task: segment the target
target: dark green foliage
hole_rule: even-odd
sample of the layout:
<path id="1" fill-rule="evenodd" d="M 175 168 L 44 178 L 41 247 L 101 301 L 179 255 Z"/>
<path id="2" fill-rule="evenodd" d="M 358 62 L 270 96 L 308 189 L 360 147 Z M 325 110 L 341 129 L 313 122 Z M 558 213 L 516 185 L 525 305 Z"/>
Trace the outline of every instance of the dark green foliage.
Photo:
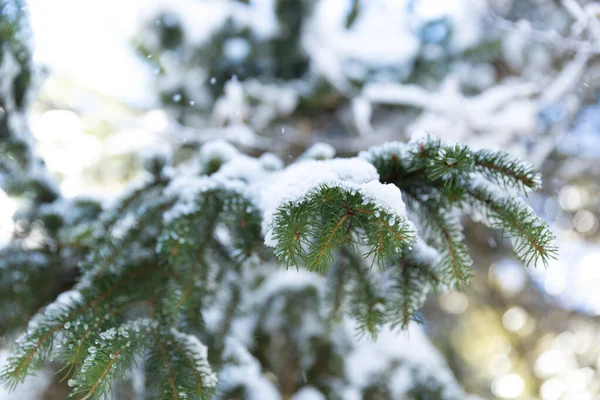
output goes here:
<path id="1" fill-rule="evenodd" d="M 184 34 L 181 28 L 177 23 L 177 16 L 170 14 L 162 14 L 154 23 L 159 26 L 160 38 L 159 38 L 161 46 L 162 47 L 168 50 L 173 50 L 177 48 L 183 44 Z"/>
<path id="2" fill-rule="evenodd" d="M 64 379 L 73 379 L 74 393 L 83 398 L 100 398 L 111 391 L 113 379 L 120 379 L 139 357 L 146 357 L 145 367 L 154 378 L 156 398 L 180 399 L 179 392 L 202 399 L 211 391 L 208 364 L 200 370 L 190 369 L 193 362 L 206 363 L 206 358 L 191 351 L 185 331 L 207 337 L 217 364 L 244 293 L 242 284 L 233 277 L 248 275 L 247 265 L 254 255 L 269 259 L 262 246 L 260 206 L 252 194 L 252 181 L 225 179 L 218 171 L 232 159 L 227 157 L 211 168 L 201 163 L 199 175 L 179 183 L 163 171 L 166 162 L 157 159 L 146 164 L 152 176 L 98 216 L 98 204 L 81 201 L 75 214 L 43 213 L 53 232 L 64 240 L 61 246 L 80 248 L 79 281 L 74 287 L 78 296 L 68 302 L 59 301 L 38 314 L 2 373 L 3 382 L 11 388 L 39 369 L 50 356 L 62 360 Z M 327 288 L 323 298 L 316 291 L 307 297 L 323 302 L 330 322 L 340 321 L 344 313 L 354 317 L 359 332 L 375 336 L 383 324 L 406 328 L 410 321 L 421 321 L 418 312 L 429 290 L 468 282 L 472 263 L 465 246 L 459 216 L 465 209 L 514 240 L 516 254 L 527 263 L 546 262 L 554 253 L 551 230 L 521 200 L 494 187 L 497 181 L 505 187 L 534 188 L 540 177 L 530 168 L 499 152 L 473 152 L 462 145 L 446 146 L 435 138 L 413 143 L 389 143 L 360 155 L 377 168 L 382 184 L 395 184 L 400 190 L 420 236 L 438 252 L 417 241 L 411 222 L 348 186 L 323 185 L 311 191 L 298 201 L 281 204 L 274 214 L 273 238 L 277 243 L 275 254 L 284 264 L 327 273 Z M 224 312 L 211 337 L 204 324 L 200 309 L 219 301 Z M 25 294 L 52 260 L 41 253 L 38 267 L 24 269 L 32 278 L 11 284 L 22 285 Z M 10 274 L 11 268 L 23 269 L 17 258 L 35 254 L 14 248 L 2 273 Z M 149 318 L 148 328 L 131 333 L 132 318 Z M 102 341 L 102 332 L 129 332 L 136 340 L 117 335 L 111 341 Z M 297 313 L 298 320 L 288 323 L 303 325 L 303 313 Z M 40 306 L 27 299 L 20 308 Z M 2 275 L 1 283 L 11 283 L 10 276 Z M 292 308 L 285 312 L 289 319 L 296 315 Z M 91 348 L 95 354 L 94 362 L 89 361 Z"/>
<path id="3" fill-rule="evenodd" d="M 528 164 L 500 151 L 481 150 L 475 152 L 461 145 L 448 146 L 433 138 L 429 137 L 409 144 L 389 143 L 363 153 L 363 157 L 369 161 L 377 168 L 383 182 L 396 184 L 400 189 L 411 213 L 418 221 L 419 233 L 427 242 L 440 252 L 441 258 L 437 269 L 444 283 L 455 286 L 469 281 L 472 260 L 464 243 L 460 219 L 462 213 L 467 212 L 513 240 L 515 255 L 527 265 L 539 263 L 545 264 L 556 255 L 556 248 L 553 244 L 554 236 L 545 222 L 536 215 L 534 211 L 516 196 L 504 189 L 535 190 L 539 188 L 541 180 L 538 172 Z"/>
<path id="4" fill-rule="evenodd" d="M 324 186 L 298 204 L 289 204 L 284 206 L 276 213 L 274 235 L 278 243 L 274 253 L 288 266 L 306 264 L 310 270 L 322 272 L 334 261 L 334 251 L 343 244 L 355 246 L 364 245 L 367 250 L 364 257 L 370 257 L 380 264 L 386 259 L 390 259 L 399 254 L 404 246 L 409 245 L 415 240 L 410 224 L 405 220 L 397 219 L 389 213 L 379 209 L 377 205 L 365 199 L 361 194 L 338 187 L 330 187 Z"/>
<path id="5" fill-rule="evenodd" d="M 56 198 L 55 188 L 49 187 L 40 174 L 42 167 L 38 169 L 36 176 L 30 174 L 33 163 L 41 163 L 34 156 L 30 147 L 31 138 L 27 131 L 15 131 L 15 126 L 25 126 L 25 113 L 31 90 L 31 79 L 32 69 L 29 30 L 24 9 L 24 3 L 20 0 L 0 0 L 0 80 L 3 87 L 9 89 L 0 93 L 0 184 L 7 193 L 21 196 L 25 193 L 39 202 L 49 202 Z"/>
<path id="6" fill-rule="evenodd" d="M 151 321 L 140 320 L 122 325 L 118 330 L 112 328 L 96 335 L 96 340 L 87 347 L 81 343 L 76 350 L 85 354 L 85 358 L 77 375 L 67 383 L 74 388 L 72 393 L 82 399 L 86 399 L 106 397 L 112 390 L 112 384 L 115 380 L 126 376 L 135 363 L 135 357 L 144 349 L 144 345 L 147 340 L 146 335 L 156 330 Z"/>
<path id="7" fill-rule="evenodd" d="M 418 313 L 424 301 L 429 289 L 436 288 L 440 283 L 438 275 L 435 269 L 438 258 L 426 253 L 427 250 L 419 243 L 410 251 L 399 260 L 399 267 L 390 272 L 389 293 L 386 306 L 386 313 L 388 314 L 393 326 L 398 326 L 404 329 L 407 329 L 410 321 L 422 322 Z"/>
<path id="8" fill-rule="evenodd" d="M 31 251 L 13 245 L 1 270 L 0 291 L 10 285 L 23 288 L 24 297 L 15 299 L 26 318 L 44 303 L 32 301 L 32 291 L 49 270 L 55 273 L 61 254 L 70 254 L 78 263 L 77 274 L 71 277 L 72 299 L 61 298 L 38 313 L 2 373 L 2 381 L 11 388 L 43 366 L 49 357 L 61 361 L 63 378 L 71 381 L 76 398 L 101 398 L 113 390 L 114 380 L 123 378 L 140 359 L 155 385 L 149 389 L 155 399 L 208 398 L 215 384 L 207 359 L 216 366 L 228 361 L 221 358 L 241 304 L 247 300 L 248 285 L 260 285 L 262 278 L 255 262 L 275 262 L 262 245 L 263 209 L 256 191 L 267 189 L 248 177 L 239 180 L 221 172 L 238 159 L 263 169 L 257 176 L 269 182 L 278 173 L 229 148 L 227 156 L 203 157 L 195 175 L 185 176 L 165 172 L 167 158 L 150 157 L 145 164 L 150 177 L 99 214 L 99 204 L 83 200 L 74 202 L 75 207 L 49 208 L 42 214 L 52 238 L 60 238 L 60 249 Z M 333 324 L 349 314 L 356 322 L 358 333 L 376 336 L 383 324 L 406 329 L 410 321 L 420 321 L 419 310 L 429 290 L 469 282 L 472 263 L 463 239 L 459 213 L 467 211 L 514 240 L 516 254 L 527 263 L 546 262 L 554 253 L 551 231 L 524 202 L 494 186 L 535 189 L 540 177 L 531 168 L 499 152 L 474 152 L 462 145 L 447 146 L 432 138 L 408 144 L 390 143 L 361 154 L 363 167 L 375 166 L 381 180 L 367 183 L 380 189 L 401 191 L 409 212 L 406 218 L 359 187 L 331 183 L 315 187 L 298 200 L 281 203 L 273 214 L 272 240 L 276 242 L 274 254 L 283 264 L 328 274 L 324 293 L 311 286 L 292 290 L 298 297 L 267 297 L 258 320 L 273 328 L 281 311 L 285 316 L 290 336 L 307 323 L 305 309 L 323 309 L 323 320 Z M 297 373 L 291 370 L 280 377 L 287 393 L 298 389 Z M 200 311 L 219 305 L 219 319 L 208 328 Z M 290 365 L 298 365 L 303 349 L 299 348 L 288 354 Z M 265 347 L 277 346 L 270 332 L 262 332 Z M 210 345 L 208 354 L 192 333 Z M 40 257 L 37 263 L 23 266 L 28 257 Z M 303 161 L 325 166 L 334 161 Z M 276 360 L 265 358 L 260 361 L 276 366 Z M 15 329 L 19 323 L 11 322 L 8 329 Z M 22 277 L 12 275 L 18 269 Z"/>
<path id="9" fill-rule="evenodd" d="M 146 369 L 151 380 L 157 387 L 158 399 L 184 399 L 190 397 L 205 400 L 210 399 L 214 391 L 214 377 L 206 359 L 206 348 L 194 337 L 180 332 L 174 329 L 167 331 L 159 328 L 155 335 L 155 341 L 146 359 Z"/>
<path id="10" fill-rule="evenodd" d="M 436 253 L 426 249 L 419 241 L 403 254 L 386 263 L 386 270 L 382 273 L 366 265 L 351 247 L 342 248 L 334 266 L 328 275 L 328 283 L 325 298 L 327 311 L 331 320 L 336 321 L 340 319 L 342 312 L 351 315 L 357 322 L 359 334 L 368 334 L 375 337 L 382 325 L 388 322 L 394 327 L 407 328 L 410 321 L 421 321 L 418 313 L 429 290 L 437 288 L 441 282 L 436 264 L 438 260 Z"/>
<path id="11" fill-rule="evenodd" d="M 473 168 L 473 160 L 471 156 L 471 151 L 467 148 L 458 144 L 451 146 L 442 146 L 435 141 L 430 144 L 432 151 L 428 152 L 430 155 L 426 161 L 425 170 L 428 179 L 432 181 L 442 181 L 447 187 L 459 187 L 461 183 L 468 179 L 469 174 Z M 425 162 L 423 160 L 417 165 Z"/>
<path id="12" fill-rule="evenodd" d="M 500 230 L 504 235 L 512 240 L 515 254 L 520 259 L 527 265 L 535 265 L 539 263 L 546 265 L 550 259 L 555 257 L 557 250 L 553 245 L 554 235 L 546 223 L 535 215 L 531 207 L 518 198 L 502 192 L 496 192 L 494 188 L 481 184 L 473 184 L 468 192 L 471 207 L 481 215 L 484 223 L 492 228 Z"/>
<path id="13" fill-rule="evenodd" d="M 2 0 L 0 3 L 0 65 L 12 62 L 18 63 L 18 69 L 4 71 L 8 73 L 14 74 L 11 87 L 13 96 L 10 100 L 14 102 L 18 110 L 23 109 L 31 80 L 30 50 L 28 47 L 28 27 L 26 22 L 23 2 L 20 0 Z M 4 107 L 7 103 L 7 99 L 0 99 L 0 106 Z M 10 56 L 14 60 L 7 60 Z"/>
<path id="14" fill-rule="evenodd" d="M 412 192 L 407 189 L 406 194 L 407 205 L 419 222 L 421 233 L 428 243 L 438 250 L 441 256 L 437 268 L 445 282 L 457 286 L 461 283 L 467 284 L 471 276 L 472 261 L 465 243 L 457 208 L 442 208 L 438 198 L 431 198 L 431 193 Z"/>
<path id="15" fill-rule="evenodd" d="M 57 221 L 56 235 L 64 240 L 60 246 L 72 251 L 81 246 L 88 249 L 86 258 L 80 262 L 81 275 L 71 301 L 59 300 L 34 317 L 35 323 L 19 341 L 19 348 L 2 372 L 2 379 L 8 387 L 13 387 L 40 368 L 49 357 L 61 360 L 64 379 L 70 379 L 77 398 L 100 398 L 112 390 L 112 382 L 115 378 L 122 379 L 131 366 L 135 354 L 146 354 L 157 346 L 157 342 L 144 340 L 146 333 L 138 333 L 133 345 L 124 347 L 124 343 L 102 341 L 102 332 L 116 329 L 120 332 L 129 329 L 131 316 L 157 315 L 153 310 L 160 311 L 162 326 L 172 326 L 180 322 L 177 316 L 180 308 L 189 314 L 190 305 L 185 306 L 187 295 L 195 287 L 187 284 L 196 282 L 169 275 L 171 271 L 155 256 L 156 239 L 162 228 L 162 215 L 173 203 L 173 199 L 159 195 L 167 182 L 157 173 L 154 178 L 125 195 L 113 208 L 103 212 L 97 220 L 89 220 L 97 215 L 97 203 L 81 201 L 65 215 L 46 213 L 45 218 L 54 215 L 52 219 Z M 23 285 L 23 308 L 33 300 L 50 300 L 41 293 L 33 293 L 27 290 L 36 290 L 35 279 L 44 279 L 44 269 L 48 270 L 51 278 L 57 272 L 53 263 L 61 261 L 58 257 L 42 259 L 41 266 L 17 264 L 18 257 L 35 256 L 33 252 L 14 248 L 2 269 L 3 274 L 10 274 L 11 268 L 20 270 L 21 276 L 16 282 L 6 281 L 1 284 Z M 211 388 L 196 384 L 191 388 L 184 382 L 179 392 L 192 396 L 201 389 L 208 394 Z M 177 350 L 177 358 L 194 360 L 198 356 L 184 345 L 182 350 Z M 99 357 L 86 368 L 87 350 L 94 347 Z M 164 338 L 165 343 L 173 343 L 169 329 L 151 336 Z M 180 298 L 173 306 L 164 291 L 171 288 L 170 294 L 181 294 Z M 51 280 L 39 283 L 52 289 Z M 119 359 L 119 363 L 110 361 L 111 354 Z M 40 303 L 29 304 L 39 309 Z M 12 325 L 5 328 L 15 329 Z"/>
<path id="16" fill-rule="evenodd" d="M 211 182 L 207 181 L 208 190 L 202 190 L 187 205 L 180 204 L 181 210 L 177 209 L 173 210 L 174 217 L 170 221 L 159 240 L 157 248 L 158 252 L 168 257 L 172 264 L 177 265 L 181 259 L 188 262 L 194 257 L 195 253 L 202 252 L 202 249 L 209 246 L 209 242 L 213 237 L 217 222 L 223 223 L 228 227 L 231 238 L 232 253 L 237 260 L 241 262 L 250 255 L 252 251 L 257 245 L 257 240 L 260 236 L 260 216 L 257 208 L 252 199 L 245 197 L 243 193 L 233 188 L 219 187 L 211 187 Z"/>
<path id="17" fill-rule="evenodd" d="M 25 325 L 34 312 L 42 306 L 56 297 L 60 290 L 64 289 L 62 285 L 72 283 L 73 277 L 67 268 L 60 272 L 50 266 L 57 261 L 57 256 L 45 251 L 31 251 L 26 253 L 19 249 L 7 248 L 0 252 L 0 296 L 3 300 L 0 304 L 0 336 Z"/>
<path id="18" fill-rule="evenodd" d="M 346 253 L 348 262 L 347 266 L 351 278 L 353 278 L 349 293 L 350 295 L 350 302 L 349 306 L 350 312 L 357 320 L 357 328 L 359 334 L 369 334 L 375 338 L 381 325 L 388 321 L 385 310 L 386 294 L 378 280 L 366 266 L 362 264 L 358 258 L 350 252 Z"/>
<path id="19" fill-rule="evenodd" d="M 475 152 L 473 162 L 476 170 L 490 180 L 505 188 L 515 188 L 523 190 L 531 189 L 536 190 L 541 187 L 541 180 L 539 174 L 534 167 L 501 151 L 483 150 Z"/>

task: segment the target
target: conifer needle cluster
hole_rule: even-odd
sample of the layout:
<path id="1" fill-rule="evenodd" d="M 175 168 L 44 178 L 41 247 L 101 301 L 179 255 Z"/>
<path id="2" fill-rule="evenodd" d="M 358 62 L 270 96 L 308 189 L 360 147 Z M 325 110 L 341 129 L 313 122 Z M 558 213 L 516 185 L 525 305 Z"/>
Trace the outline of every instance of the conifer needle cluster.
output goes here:
<path id="1" fill-rule="evenodd" d="M 245 289 L 244 276 L 252 276 L 258 262 L 280 262 L 282 267 L 306 268 L 326 276 L 326 292 L 319 294 L 322 309 L 334 325 L 345 313 L 355 319 L 360 333 L 375 335 L 383 324 L 406 328 L 411 320 L 419 320 L 418 311 L 428 291 L 469 282 L 472 262 L 462 233 L 461 215 L 467 213 L 513 240 L 515 253 L 526 265 L 546 264 L 556 253 L 550 229 L 515 192 L 539 189 L 541 177 L 532 167 L 500 151 L 474 151 L 462 145 L 446 145 L 433 137 L 408 143 L 393 142 L 372 148 L 351 159 L 311 160 L 308 155 L 286 167 L 271 154 L 255 159 L 239 153 L 227 143 L 207 144 L 195 169 L 170 166 L 168 157 L 157 155 L 146 163 L 150 177 L 127 192 L 114 205 L 103 208 L 75 201 L 65 207 L 53 207 L 44 214 L 47 221 L 56 221 L 54 239 L 41 248 L 28 249 L 19 238 L 2 251 L 2 272 L 19 271 L 1 278 L 2 290 L 23 284 L 25 297 L 3 307 L 2 317 L 28 316 L 37 303 L 26 299 L 32 295 L 28 287 L 44 269 L 56 268 L 45 264 L 68 255 L 79 257 L 77 284 L 33 316 L 1 376 L 6 387 L 13 388 L 51 359 L 59 362 L 76 398 L 100 398 L 111 390 L 113 383 L 142 359 L 160 399 L 211 398 L 217 386 L 213 368 L 222 364 L 226 337 Z M 227 292 L 221 323 L 208 328 L 205 311 L 220 301 Z M 23 308 L 18 314 L 5 312 L 7 308 Z"/>

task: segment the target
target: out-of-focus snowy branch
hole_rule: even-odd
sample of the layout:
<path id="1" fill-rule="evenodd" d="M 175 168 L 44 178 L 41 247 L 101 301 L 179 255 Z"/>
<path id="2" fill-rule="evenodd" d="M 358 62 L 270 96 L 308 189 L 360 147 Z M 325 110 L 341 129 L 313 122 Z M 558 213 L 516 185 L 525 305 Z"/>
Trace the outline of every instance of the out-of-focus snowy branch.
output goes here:
<path id="1" fill-rule="evenodd" d="M 533 28 L 528 20 L 522 19 L 518 21 L 512 21 L 493 13 L 488 13 L 485 17 L 489 24 L 494 27 L 508 33 L 520 33 L 527 36 L 532 40 L 558 49 L 565 52 L 587 53 L 593 55 L 600 53 L 600 47 L 597 41 L 599 37 L 597 32 L 598 16 L 593 14 L 598 12 L 597 8 L 598 4 L 589 4 L 584 10 L 574 1 L 564 1 L 563 4 L 570 3 L 565 8 L 576 18 L 576 22 L 571 26 L 571 36 L 566 37 L 554 30 L 542 30 Z M 579 37 L 587 30 L 594 34 L 594 38 L 587 40 Z"/>

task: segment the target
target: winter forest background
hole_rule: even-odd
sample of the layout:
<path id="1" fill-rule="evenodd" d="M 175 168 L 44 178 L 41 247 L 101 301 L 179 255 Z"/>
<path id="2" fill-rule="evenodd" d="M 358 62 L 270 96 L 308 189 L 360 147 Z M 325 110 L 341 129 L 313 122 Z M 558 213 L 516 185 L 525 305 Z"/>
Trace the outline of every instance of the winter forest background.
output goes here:
<path id="1" fill-rule="evenodd" d="M 180 165 L 200 157 L 208 167 L 216 159 L 234 158 L 238 151 L 260 158 L 263 168 L 277 168 L 299 158 L 347 157 L 389 141 L 406 141 L 429 134 L 476 148 L 501 149 L 529 162 L 543 173 L 543 186 L 525 199 L 554 231 L 560 255 L 546 266 L 524 268 L 501 235 L 466 217 L 463 222 L 473 264 L 471 286 L 427 296 L 419 315 L 422 325 L 412 324 L 407 331 L 384 329 L 375 340 L 353 335 L 349 326 L 330 336 L 316 313 L 296 318 L 315 301 L 316 274 L 281 267 L 249 300 L 260 319 L 244 318 L 244 308 L 213 307 L 204 312 L 204 324 L 218 326 L 226 312 L 240 312 L 231 329 L 237 342 L 220 343 L 236 361 L 216 373 L 231 391 L 220 399 L 313 400 L 336 398 L 349 399 L 445 399 L 488 398 L 559 400 L 600 400 L 600 183 L 600 2 L 580 0 L 69 0 L 0 0 L 0 100 L 10 92 L 16 97 L 0 106 L 0 134 L 4 118 L 12 117 L 11 128 L 23 133 L 45 163 L 27 171 L 35 185 L 13 190 L 24 177 L 15 172 L 0 179 L 0 245 L 6 245 L 14 235 L 27 234 L 31 248 L 40 247 L 54 212 L 75 221 L 97 202 L 112 204 L 132 184 L 140 186 L 167 152 Z M 64 276 L 44 275 L 42 257 L 15 262 L 10 252 L 0 253 L 0 369 L 6 362 L 16 336 L 13 298 L 39 308 L 62 293 Z M 0 390 L 0 399 L 66 399 L 71 385 L 55 373 L 58 366 L 50 362 L 11 393 Z M 145 399 L 146 377 L 136 372 L 114 386 L 114 399 Z M 38 288 L 21 286 L 19 273 L 8 269 L 13 263 L 40 264 Z M 29 226 L 21 209 L 34 203 L 41 218 Z M 0 156 L 10 169 L 13 149 L 1 136 Z M 246 347 L 247 335 L 266 338 Z M 221 306 L 231 300 L 229 294 L 217 298 Z M 134 225 L 130 220 L 119 227 L 125 232 Z M 61 192 L 61 202 L 54 202 L 53 192 Z M 335 377 L 323 385 L 322 376 Z"/>

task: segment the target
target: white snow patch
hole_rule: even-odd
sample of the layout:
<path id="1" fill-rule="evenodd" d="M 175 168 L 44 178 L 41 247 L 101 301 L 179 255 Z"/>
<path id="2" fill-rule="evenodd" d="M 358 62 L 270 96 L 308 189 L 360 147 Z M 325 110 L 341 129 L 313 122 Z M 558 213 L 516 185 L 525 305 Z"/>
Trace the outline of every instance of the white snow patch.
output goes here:
<path id="1" fill-rule="evenodd" d="M 205 163 L 214 160 L 220 160 L 221 162 L 225 162 L 229 161 L 238 155 L 239 155 L 239 151 L 231 144 L 226 141 L 222 140 L 213 140 L 206 143 L 200 148 L 199 153 L 199 159 L 201 163 Z"/>
<path id="2" fill-rule="evenodd" d="M 219 374 L 220 387 L 226 390 L 234 388 L 238 386 L 243 386 L 246 390 L 247 400 L 280 400 L 281 398 L 275 386 L 266 378 L 262 375 L 260 365 L 256 359 L 252 356 L 244 346 L 235 339 L 231 338 L 226 338 L 223 359 L 233 359 L 237 364 L 228 364 L 223 367 Z"/>
<path id="3" fill-rule="evenodd" d="M 326 0 L 318 3 L 303 37 L 303 42 L 308 54 L 312 55 L 312 61 L 319 72 L 325 76 L 334 86 L 343 91 L 349 88 L 346 76 L 350 75 L 354 78 L 363 79 L 368 75 L 369 69 L 390 67 L 400 70 L 402 75 L 407 75 L 419 48 L 419 40 L 410 30 L 407 18 L 407 0 L 374 0 L 364 3 L 354 24 L 348 29 L 345 25 L 349 3 L 345 0 Z"/>
<path id="4" fill-rule="evenodd" d="M 150 0 L 148 4 L 144 3 L 144 7 L 139 8 L 140 20 L 149 22 L 156 17 L 162 11 L 167 12 L 176 18 L 173 22 L 177 21 L 181 23 L 186 40 L 196 45 L 206 42 L 214 32 L 223 26 L 227 19 L 231 18 L 236 26 L 240 28 L 249 27 L 255 34 L 264 39 L 274 35 L 278 28 L 274 10 L 273 0 L 254 0 L 250 5 L 239 2 L 216 0 L 207 0 L 199 2 L 192 0 L 180 0 L 175 2 L 168 0 Z"/>
<path id="5" fill-rule="evenodd" d="M 346 376 L 349 382 L 359 390 L 367 387 L 387 372 L 393 363 L 400 363 L 389 382 L 392 393 L 401 397 L 414 386 L 416 376 L 426 379 L 431 377 L 440 383 L 446 396 L 450 398 L 467 398 L 456 382 L 443 358 L 424 333 L 421 327 L 415 324 L 411 324 L 406 332 L 400 333 L 387 326 L 383 328 L 376 341 L 362 340 L 355 339 L 355 349 L 346 359 Z"/>
<path id="6" fill-rule="evenodd" d="M 163 219 L 166 225 L 178 218 L 198 211 L 198 196 L 205 192 L 218 189 L 242 193 L 246 193 L 246 185 L 242 182 L 238 180 L 230 180 L 204 176 L 200 177 L 183 175 L 173 180 L 163 191 L 164 195 L 177 197 L 178 201 L 172 208 L 163 214 Z"/>
<path id="7" fill-rule="evenodd" d="M 365 184 L 361 185 L 360 191 L 364 198 L 368 201 L 378 205 L 378 207 L 393 215 L 406 216 L 406 208 L 401 196 L 401 192 L 397 186 L 393 184 L 383 184 L 378 181 L 372 181 Z"/>
<path id="8" fill-rule="evenodd" d="M 295 271 L 284 270 L 275 272 L 261 285 L 260 290 L 254 295 L 257 304 L 263 303 L 271 297 L 281 292 L 300 291 L 310 286 L 314 286 L 319 290 L 323 283 L 323 278 L 317 274 L 305 270 Z"/>
<path id="9" fill-rule="evenodd" d="M 325 396 L 319 391 L 315 388 L 311 386 L 306 386 L 297 392 L 292 396 L 291 400 L 326 400 Z"/>
<path id="10" fill-rule="evenodd" d="M 316 143 L 310 147 L 301 155 L 299 159 L 325 160 L 332 159 L 335 155 L 335 149 L 331 145 L 324 143 Z"/>
<path id="11" fill-rule="evenodd" d="M 228 180 L 237 179 L 242 180 L 248 183 L 257 181 L 265 177 L 270 171 L 270 167 L 276 167 L 276 165 L 270 165 L 269 162 L 268 155 L 266 161 L 241 154 L 221 167 L 218 172 L 213 175 L 214 178 L 224 180 Z M 275 161 L 271 159 L 270 161 Z"/>
<path id="12" fill-rule="evenodd" d="M 273 153 L 264 153 L 258 158 L 263 168 L 269 171 L 277 171 L 283 169 L 284 165 L 283 161 Z"/>
<path id="13" fill-rule="evenodd" d="M 79 290 L 69 290 L 58 295 L 55 301 L 47 306 L 45 310 L 45 314 L 49 315 L 59 310 L 69 306 L 77 302 L 79 302 L 84 298 Z"/>
<path id="14" fill-rule="evenodd" d="M 246 58 L 249 54 L 251 50 L 250 45 L 246 39 L 242 38 L 231 38 L 226 41 L 223 46 L 223 51 L 225 56 L 230 59 L 234 61 L 238 62 Z"/>

